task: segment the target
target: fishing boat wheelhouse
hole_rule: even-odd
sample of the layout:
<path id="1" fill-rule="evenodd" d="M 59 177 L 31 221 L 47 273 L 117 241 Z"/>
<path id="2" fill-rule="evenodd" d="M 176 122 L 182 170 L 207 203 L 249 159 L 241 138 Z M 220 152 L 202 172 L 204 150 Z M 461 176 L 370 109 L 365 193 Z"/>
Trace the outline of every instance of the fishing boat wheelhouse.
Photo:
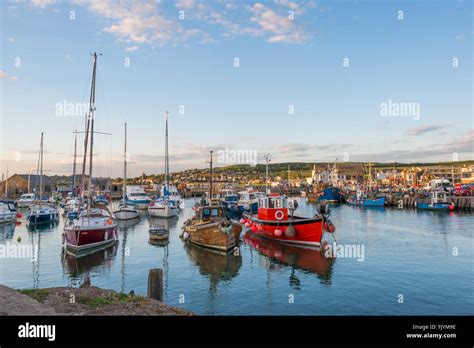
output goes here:
<path id="1" fill-rule="evenodd" d="M 252 214 L 244 213 L 241 221 L 250 231 L 258 236 L 286 243 L 297 244 L 319 247 L 322 240 L 324 230 L 334 232 L 335 228 L 328 218 L 329 213 L 318 213 L 310 218 L 293 215 L 298 205 L 294 200 L 288 202 L 288 197 L 276 194 L 268 196 L 259 197 L 259 206 L 257 214 Z"/>

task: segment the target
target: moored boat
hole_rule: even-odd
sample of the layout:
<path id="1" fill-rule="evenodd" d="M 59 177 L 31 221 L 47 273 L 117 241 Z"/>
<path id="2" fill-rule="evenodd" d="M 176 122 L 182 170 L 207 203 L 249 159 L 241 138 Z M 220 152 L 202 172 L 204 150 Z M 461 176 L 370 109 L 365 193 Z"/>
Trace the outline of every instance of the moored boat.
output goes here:
<path id="1" fill-rule="evenodd" d="M 194 244 L 213 249 L 226 251 L 231 249 L 236 246 L 240 239 L 240 235 L 242 231 L 242 227 L 238 224 L 233 222 L 227 218 L 221 205 L 199 205 L 195 207 L 196 216 L 185 222 L 184 229 L 183 239 Z"/>
<path id="2" fill-rule="evenodd" d="M 126 187 L 126 203 L 127 205 L 131 205 L 139 209 L 147 209 L 148 205 L 150 204 L 151 200 L 146 193 L 142 186 L 135 185 L 131 185 Z"/>
<path id="3" fill-rule="evenodd" d="M 104 207 L 92 207 L 82 211 L 76 219 L 69 220 L 64 227 L 63 239 L 67 249 L 78 251 L 97 247 L 110 245 L 116 242 L 118 238 L 117 231 L 117 223 L 112 217 L 109 211 Z"/>
<path id="4" fill-rule="evenodd" d="M 94 114 L 96 109 L 95 104 L 95 86 L 97 62 L 97 55 L 94 51 L 93 56 L 93 69 L 90 100 L 85 132 L 84 153 L 81 194 L 83 199 L 85 194 L 84 190 L 85 184 L 85 169 L 87 158 L 88 146 L 90 141 L 89 156 L 89 169 L 88 182 L 87 205 L 85 209 L 80 211 L 77 217 L 66 221 L 63 232 L 63 242 L 68 250 L 78 253 L 88 249 L 105 247 L 115 243 L 118 239 L 117 235 L 118 231 L 117 224 L 106 207 L 92 205 L 92 192 L 93 162 Z"/>
<path id="5" fill-rule="evenodd" d="M 241 221 L 253 233 L 259 236 L 281 242 L 293 244 L 297 244 L 309 246 L 320 246 L 323 236 L 324 231 L 335 232 L 335 227 L 328 218 L 329 214 L 326 210 L 322 210 L 312 217 L 300 217 L 293 214 L 298 206 L 296 201 L 292 201 L 288 202 L 288 197 L 276 194 L 271 195 L 259 198 L 259 206 L 257 214 L 244 214 Z M 321 206 L 327 208 L 326 204 Z"/>
<path id="6" fill-rule="evenodd" d="M 375 197 L 371 198 L 367 196 L 362 194 L 360 190 L 358 190 L 356 195 L 354 195 L 350 197 L 346 200 L 348 204 L 353 205 L 367 207 L 384 207 L 385 203 L 385 196 L 379 197 Z"/>
<path id="7" fill-rule="evenodd" d="M 27 217 L 27 226 L 34 226 L 44 224 L 55 223 L 59 221 L 59 214 L 58 209 L 54 206 L 50 204 L 44 203 L 41 198 L 38 202 L 33 204 L 30 208 L 30 212 Z M 39 197 L 43 197 L 43 131 L 41 134 L 40 151 L 39 156 L 40 174 L 39 193 Z"/>
<path id="8" fill-rule="evenodd" d="M 454 210 L 455 206 L 452 202 L 448 202 L 445 192 L 436 191 L 432 191 L 428 202 L 418 199 L 416 203 L 416 208 L 422 210 L 441 211 L 448 212 Z"/>
<path id="9" fill-rule="evenodd" d="M 342 202 L 342 198 L 341 191 L 339 188 L 331 186 L 330 186 L 323 189 L 319 197 L 318 196 L 318 201 L 325 201 L 333 203 L 338 203 Z"/>
<path id="10" fill-rule="evenodd" d="M 122 188 L 123 196 L 122 201 L 117 210 L 113 211 L 113 216 L 118 220 L 127 220 L 136 219 L 140 218 L 140 213 L 138 209 L 133 205 L 127 204 L 126 193 L 127 184 L 126 186 L 127 174 L 127 122 L 124 125 L 125 132 L 124 143 L 124 175 Z"/>

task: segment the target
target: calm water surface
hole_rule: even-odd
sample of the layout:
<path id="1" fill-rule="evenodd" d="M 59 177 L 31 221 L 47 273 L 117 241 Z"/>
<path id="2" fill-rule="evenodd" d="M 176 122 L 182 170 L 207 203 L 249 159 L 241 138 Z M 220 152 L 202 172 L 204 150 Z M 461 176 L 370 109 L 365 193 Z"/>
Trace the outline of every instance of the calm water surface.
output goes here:
<path id="1" fill-rule="evenodd" d="M 473 229 L 474 215 L 457 213 L 419 212 L 413 210 L 369 209 L 344 205 L 332 207 L 332 220 L 337 227 L 336 236 L 337 242 L 344 245 L 355 244 L 364 246 L 364 259 L 338 257 L 334 260 L 323 257 L 319 251 L 299 248 L 245 237 L 238 254 L 223 255 L 197 247 L 185 245 L 179 237 L 182 223 L 192 215 L 193 200 L 186 200 L 186 208 L 178 218 L 167 222 L 143 215 L 141 220 L 133 226 L 122 226 L 116 246 L 77 259 L 63 252 L 61 234 L 64 223 L 34 231 L 27 230 L 24 221 L 19 225 L 0 226 L 0 244 L 38 245 L 39 259 L 0 258 L 0 283 L 17 288 L 28 288 L 62 286 L 79 286 L 86 275 L 90 276 L 93 285 L 125 292 L 133 290 L 138 294 L 146 295 L 148 269 L 162 268 L 164 272 L 164 301 L 168 304 L 189 309 L 200 314 L 215 315 L 358 315 L 362 314 L 429 315 L 474 314 Z M 170 230 L 170 239 L 167 245 L 152 245 L 148 243 L 148 230 L 150 226 L 167 224 Z M 299 198 L 298 215 L 313 215 L 316 206 Z M 399 294 L 403 295 L 403 303 L 398 303 Z"/>

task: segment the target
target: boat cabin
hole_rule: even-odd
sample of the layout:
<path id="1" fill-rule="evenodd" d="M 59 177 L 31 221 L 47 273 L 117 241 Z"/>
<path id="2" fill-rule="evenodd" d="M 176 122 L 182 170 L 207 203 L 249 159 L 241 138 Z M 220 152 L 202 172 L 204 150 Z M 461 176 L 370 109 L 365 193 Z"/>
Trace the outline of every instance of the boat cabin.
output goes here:
<path id="1" fill-rule="evenodd" d="M 223 211 L 221 206 L 215 205 L 206 205 L 204 206 L 199 206 L 196 211 L 196 215 L 199 220 L 203 220 L 204 221 L 213 219 L 217 218 L 221 218 L 225 217 L 224 211 Z"/>
<path id="2" fill-rule="evenodd" d="M 262 220 L 279 221 L 284 221 L 288 220 L 288 202 L 287 197 L 275 194 L 276 195 L 264 196 L 259 197 L 258 202 L 259 206 L 258 211 L 258 219 Z"/>

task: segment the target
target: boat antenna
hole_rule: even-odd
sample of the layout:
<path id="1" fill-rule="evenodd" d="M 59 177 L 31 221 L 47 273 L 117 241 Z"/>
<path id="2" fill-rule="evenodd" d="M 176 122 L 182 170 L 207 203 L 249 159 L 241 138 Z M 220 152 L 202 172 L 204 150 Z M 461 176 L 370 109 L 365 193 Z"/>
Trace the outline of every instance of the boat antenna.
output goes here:
<path id="1" fill-rule="evenodd" d="M 269 175 L 268 173 L 269 169 L 269 162 L 271 161 L 270 156 L 268 153 L 264 156 L 266 163 L 266 173 L 265 190 L 265 194 L 268 195 L 269 193 L 268 185 Z"/>
<path id="2" fill-rule="evenodd" d="M 210 203 L 211 203 L 213 192 L 213 152 L 211 149 L 210 154 L 210 195 L 209 200 L 210 198 Z"/>

